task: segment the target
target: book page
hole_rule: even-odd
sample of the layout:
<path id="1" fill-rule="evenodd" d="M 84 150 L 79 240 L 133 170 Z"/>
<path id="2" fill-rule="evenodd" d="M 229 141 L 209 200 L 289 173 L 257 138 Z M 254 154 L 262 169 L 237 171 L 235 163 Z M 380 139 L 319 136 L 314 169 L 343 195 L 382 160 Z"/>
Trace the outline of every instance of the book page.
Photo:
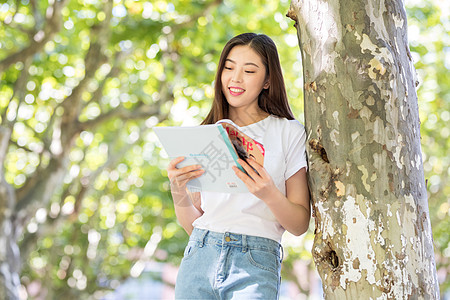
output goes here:
<path id="1" fill-rule="evenodd" d="M 201 164 L 205 172 L 203 175 L 190 181 L 187 186 L 191 192 L 202 191 L 236 193 L 249 192 L 245 185 L 235 174 L 231 166 L 235 165 L 243 170 L 237 162 L 238 157 L 232 144 L 225 130 L 221 125 L 214 124 L 212 125 L 204 125 L 192 127 L 155 127 L 154 130 L 166 152 L 170 159 L 182 156 L 186 159 L 177 165 L 178 168 L 190 165 Z"/>
<path id="2" fill-rule="evenodd" d="M 260 165 L 264 166 L 264 160 L 265 150 L 263 145 L 242 132 L 235 126 L 233 124 L 231 120 L 221 120 L 216 123 L 221 124 L 226 130 L 234 147 L 235 147 L 237 153 L 241 159 L 245 160 L 251 157 L 257 161 Z"/>

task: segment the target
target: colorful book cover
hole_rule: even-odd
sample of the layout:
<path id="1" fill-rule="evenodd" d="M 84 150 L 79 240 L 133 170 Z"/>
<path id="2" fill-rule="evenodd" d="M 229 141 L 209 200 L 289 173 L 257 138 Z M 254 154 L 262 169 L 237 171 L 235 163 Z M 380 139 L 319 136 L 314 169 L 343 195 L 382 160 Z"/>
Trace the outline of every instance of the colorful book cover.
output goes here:
<path id="1" fill-rule="evenodd" d="M 252 158 L 261 165 L 264 165 L 264 158 L 265 150 L 263 145 L 242 132 L 237 125 L 228 119 L 219 120 L 216 124 L 220 124 L 224 127 L 227 132 L 230 139 L 238 154 L 241 159 L 246 160 L 249 158 Z"/>
<path id="2" fill-rule="evenodd" d="M 205 172 L 203 175 L 190 181 L 187 186 L 191 192 L 203 191 L 233 193 L 243 193 L 248 191 L 245 185 L 235 174 L 231 166 L 235 165 L 244 171 L 241 165 L 236 162 L 239 156 L 245 160 L 253 156 L 259 163 L 263 164 L 264 156 L 264 147 L 259 143 L 244 134 L 229 120 L 222 120 L 215 124 L 190 127 L 154 127 L 155 132 L 170 159 L 182 156 L 186 158 L 177 167 L 182 167 L 190 165 L 198 164 L 202 165 Z"/>

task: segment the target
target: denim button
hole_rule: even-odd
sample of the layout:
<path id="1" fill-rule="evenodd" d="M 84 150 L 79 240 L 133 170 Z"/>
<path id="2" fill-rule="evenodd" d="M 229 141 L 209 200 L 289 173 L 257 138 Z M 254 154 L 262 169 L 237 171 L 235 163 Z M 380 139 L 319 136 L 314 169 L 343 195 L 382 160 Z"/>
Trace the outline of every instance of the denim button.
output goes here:
<path id="1" fill-rule="evenodd" d="M 226 242 L 230 242 L 231 240 L 232 239 L 228 236 L 226 236 L 225 239 Z"/>

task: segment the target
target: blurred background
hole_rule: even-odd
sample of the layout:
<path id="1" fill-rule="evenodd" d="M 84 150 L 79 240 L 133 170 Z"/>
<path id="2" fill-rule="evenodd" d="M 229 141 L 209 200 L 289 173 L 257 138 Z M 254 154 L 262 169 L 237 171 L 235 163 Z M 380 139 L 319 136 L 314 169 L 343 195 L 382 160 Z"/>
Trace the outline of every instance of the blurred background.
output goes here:
<path id="1" fill-rule="evenodd" d="M 290 103 L 298 120 L 303 121 L 302 66 L 294 22 L 286 17 L 290 1 L 197 0 L 158 1 L 118 0 L 108 2 L 97 0 L 8 0 L 0 2 L 0 109 L 2 126 L 12 128 L 10 143 L 4 162 L 5 180 L 15 188 L 18 200 L 27 199 L 23 207 L 28 207 L 15 224 L 23 227 L 18 242 L 21 253 L 22 269 L 21 274 L 21 299 L 171 299 L 177 270 L 188 236 L 178 224 L 175 217 L 165 170 L 168 161 L 152 130 L 154 125 L 198 125 L 209 110 L 213 93 L 213 82 L 219 56 L 224 44 L 234 35 L 249 31 L 268 34 L 278 46 Z M 418 92 L 424 165 L 438 274 L 443 299 L 450 299 L 450 235 L 449 137 L 450 133 L 450 6 L 448 1 L 432 0 L 406 0 L 410 47 L 419 78 Z M 314 225 L 312 221 L 309 231 L 300 238 L 286 234 L 283 240 L 285 255 L 282 272 L 282 299 L 322 299 L 320 282 L 311 257 Z M 41 181 L 46 191 L 35 190 Z M 26 199 L 26 191 L 36 193 Z"/>

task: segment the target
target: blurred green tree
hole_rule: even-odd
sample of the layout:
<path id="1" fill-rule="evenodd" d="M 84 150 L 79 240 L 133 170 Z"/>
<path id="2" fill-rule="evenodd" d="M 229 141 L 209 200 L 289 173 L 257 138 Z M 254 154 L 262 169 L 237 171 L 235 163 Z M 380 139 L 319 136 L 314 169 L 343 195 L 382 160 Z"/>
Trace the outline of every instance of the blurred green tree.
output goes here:
<path id="1" fill-rule="evenodd" d="M 157 1 L 7 0 L 0 3 L 0 161 L 2 165 L 0 188 L 0 246 L 0 277 L 0 297 L 8 299 L 24 298 L 33 299 L 100 299 L 130 276 L 139 277 L 148 261 L 156 260 L 177 265 L 188 237 L 176 222 L 164 169 L 167 162 L 151 129 L 155 124 L 176 125 L 198 124 L 209 109 L 213 92 L 212 85 L 219 54 L 226 41 L 236 34 L 247 31 L 263 32 L 272 37 L 278 45 L 290 100 L 297 118 L 303 122 L 302 70 L 295 28 L 285 16 L 289 6 L 289 1 Z M 448 132 L 430 129 L 429 149 L 424 145 L 426 155 L 425 166 L 430 183 L 430 204 L 433 200 L 432 220 L 435 231 L 436 249 L 441 270 L 448 274 L 448 235 L 444 223 L 448 214 L 448 200 L 444 191 L 448 165 L 445 150 L 433 145 L 448 145 Z M 427 75 L 419 89 L 419 101 L 425 86 L 428 97 L 423 109 L 436 115 L 424 121 L 423 126 L 434 123 L 435 128 L 448 121 L 448 80 L 441 75 L 448 70 L 448 40 L 436 41 L 436 46 L 422 45 L 421 35 L 412 47 L 419 58 L 429 53 L 437 53 L 435 62 L 441 66 L 439 73 L 424 61 L 416 68 Z M 314 273 L 310 253 L 313 236 L 312 230 L 299 239 L 288 236 L 284 239 L 287 254 L 283 267 L 284 277 L 296 282 L 300 292 L 308 294 L 310 287 L 302 274 L 298 274 L 298 262 L 302 261 L 309 271 Z M 427 10 L 415 3 L 408 8 L 417 28 L 430 35 L 435 25 L 448 37 L 448 23 L 438 23 L 442 12 L 431 2 L 426 2 Z M 439 94 L 434 93 L 433 86 L 439 81 Z M 435 20 L 425 27 L 424 20 Z"/>

